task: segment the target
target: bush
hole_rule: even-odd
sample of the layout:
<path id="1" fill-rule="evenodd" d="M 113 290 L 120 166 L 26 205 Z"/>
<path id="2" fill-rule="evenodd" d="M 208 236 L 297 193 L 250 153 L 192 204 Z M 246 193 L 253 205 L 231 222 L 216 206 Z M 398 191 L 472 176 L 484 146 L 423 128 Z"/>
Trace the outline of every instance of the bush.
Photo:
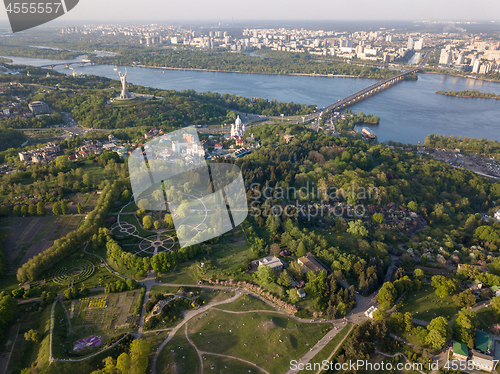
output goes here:
<path id="1" fill-rule="evenodd" d="M 295 313 L 295 316 L 299 318 L 306 319 L 310 319 L 311 317 L 311 313 L 306 309 L 301 309 Z"/>

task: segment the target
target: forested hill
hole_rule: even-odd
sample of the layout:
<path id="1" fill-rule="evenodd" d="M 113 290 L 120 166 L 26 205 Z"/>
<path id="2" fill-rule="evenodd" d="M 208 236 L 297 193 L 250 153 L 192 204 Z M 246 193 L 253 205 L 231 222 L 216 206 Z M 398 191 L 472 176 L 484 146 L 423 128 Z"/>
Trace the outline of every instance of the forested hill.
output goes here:
<path id="1" fill-rule="evenodd" d="M 15 148 L 20 147 L 22 143 L 26 142 L 26 136 L 20 131 L 9 129 L 0 129 L 0 151 L 6 150 L 10 148 Z"/>

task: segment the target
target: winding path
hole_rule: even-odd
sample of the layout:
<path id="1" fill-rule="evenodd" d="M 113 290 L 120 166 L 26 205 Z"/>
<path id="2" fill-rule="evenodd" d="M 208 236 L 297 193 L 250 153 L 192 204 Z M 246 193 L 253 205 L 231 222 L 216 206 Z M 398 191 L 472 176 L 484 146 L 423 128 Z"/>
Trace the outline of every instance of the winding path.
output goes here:
<path id="1" fill-rule="evenodd" d="M 378 350 L 375 350 L 375 352 L 381 355 L 386 357 L 393 358 L 397 356 L 401 356 L 409 363 L 413 364 L 406 356 L 406 355 L 400 352 L 398 352 L 392 355 L 384 353 Z M 421 370 L 414 368 L 412 369 L 422 374 L 427 374 L 427 373 Z"/>
<path id="2" fill-rule="evenodd" d="M 208 304 L 196 310 L 189 310 L 185 315 L 183 320 L 175 327 L 174 327 L 172 331 L 167 338 L 161 344 L 157 350 L 154 356 L 152 364 L 152 373 L 156 374 L 156 365 L 159 355 L 163 349 L 167 344 L 175 335 L 180 328 L 184 325 L 192 318 L 204 312 L 208 311 L 211 307 L 219 305 L 224 304 L 230 303 L 237 300 L 242 294 L 240 290 L 235 290 L 236 295 L 228 299 L 209 305 Z"/>

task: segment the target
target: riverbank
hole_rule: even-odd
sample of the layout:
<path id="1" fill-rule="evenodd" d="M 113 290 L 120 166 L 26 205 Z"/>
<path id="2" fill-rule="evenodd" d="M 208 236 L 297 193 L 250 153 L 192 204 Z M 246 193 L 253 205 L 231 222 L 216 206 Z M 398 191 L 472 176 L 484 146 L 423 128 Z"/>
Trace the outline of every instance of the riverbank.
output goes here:
<path id="1" fill-rule="evenodd" d="M 441 95 L 457 97 L 464 98 L 476 98 L 491 99 L 500 100 L 500 95 L 497 95 L 493 93 L 484 93 L 476 90 L 474 91 L 436 91 L 436 93 Z"/>
<path id="2" fill-rule="evenodd" d="M 446 71 L 441 71 L 433 69 L 427 68 L 423 68 L 418 71 L 421 73 L 436 74 L 445 75 L 453 77 L 468 79 L 472 79 L 480 81 L 492 82 L 496 83 L 500 83 L 500 79 L 488 79 L 484 77 L 464 74 L 460 74 Z"/>
<path id="3" fill-rule="evenodd" d="M 368 77 L 352 75 L 330 74 L 318 74 L 312 73 L 308 74 L 304 73 L 283 73 L 281 74 L 277 73 L 255 72 L 249 72 L 234 70 L 236 71 L 230 70 L 204 69 L 198 68 L 183 68 L 165 67 L 151 66 L 140 64 L 135 64 L 133 65 L 116 65 L 119 66 L 130 66 L 146 68 L 159 69 L 164 70 L 187 71 L 213 72 L 220 73 L 252 74 L 261 75 L 293 76 L 323 77 L 349 78 L 374 79 L 384 79 L 377 77 Z"/>

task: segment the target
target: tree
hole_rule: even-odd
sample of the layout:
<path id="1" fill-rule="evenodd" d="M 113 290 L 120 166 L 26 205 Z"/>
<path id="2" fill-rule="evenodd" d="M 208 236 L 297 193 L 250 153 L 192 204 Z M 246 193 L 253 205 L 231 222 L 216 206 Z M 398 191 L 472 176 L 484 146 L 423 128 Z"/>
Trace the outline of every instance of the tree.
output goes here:
<path id="1" fill-rule="evenodd" d="M 361 220 L 357 220 L 355 221 L 350 221 L 348 224 L 347 233 L 357 237 L 365 237 L 368 235 L 368 231 Z"/>
<path id="2" fill-rule="evenodd" d="M 479 323 L 475 312 L 466 310 L 460 311 L 458 316 L 455 320 L 453 324 L 453 332 L 455 340 L 459 341 L 463 343 L 468 344 L 472 341 L 472 346 L 468 348 L 473 348 L 474 344 L 476 329 Z"/>
<path id="3" fill-rule="evenodd" d="M 29 212 L 29 207 L 27 205 L 23 205 L 21 208 L 21 215 L 24 217 L 28 216 Z"/>
<path id="4" fill-rule="evenodd" d="M 252 266 L 252 262 L 251 261 L 247 256 L 243 262 L 242 267 L 242 269 L 245 271 L 251 270 Z"/>
<path id="5" fill-rule="evenodd" d="M 296 261 L 289 263 L 288 271 L 292 276 L 295 280 L 299 281 L 303 279 L 303 268 L 301 264 L 300 264 Z"/>
<path id="6" fill-rule="evenodd" d="M 126 280 L 126 283 L 128 290 L 133 290 L 137 288 L 137 282 L 133 279 L 130 278 Z"/>
<path id="7" fill-rule="evenodd" d="M 496 296 L 498 297 L 493 297 L 491 300 L 490 305 L 493 309 L 494 310 L 496 315 L 497 321 L 500 321 L 500 296 Z"/>
<path id="8" fill-rule="evenodd" d="M 443 348 L 447 341 L 445 337 L 437 330 L 430 330 L 425 339 L 425 342 L 431 349 L 435 350 L 439 350 Z"/>
<path id="9" fill-rule="evenodd" d="M 304 243 L 301 241 L 298 246 L 296 253 L 297 258 L 298 257 L 302 257 L 305 256 L 306 252 L 306 249 Z"/>
<path id="10" fill-rule="evenodd" d="M 13 211 L 14 215 L 20 217 L 21 215 L 21 206 L 19 205 L 15 205 L 13 209 Z"/>
<path id="11" fill-rule="evenodd" d="M 377 223 L 380 224 L 384 221 L 384 215 L 381 213 L 374 213 L 372 217 L 372 220 Z"/>
<path id="12" fill-rule="evenodd" d="M 33 329 L 30 330 L 24 334 L 25 339 L 28 341 L 38 344 L 43 340 L 43 336 L 37 330 Z"/>
<path id="13" fill-rule="evenodd" d="M 71 163 L 68 157 L 66 156 L 58 156 L 55 161 L 56 166 L 59 170 L 63 170 L 69 168 L 71 165 Z"/>
<path id="14" fill-rule="evenodd" d="M 377 300 L 383 309 L 387 309 L 391 308 L 394 304 L 397 296 L 397 292 L 394 286 L 391 282 L 387 282 L 385 283 L 384 283 L 379 292 L 377 296 Z"/>
<path id="15" fill-rule="evenodd" d="M 62 199 L 64 200 L 61 200 L 61 211 L 63 215 L 67 215 L 69 212 L 69 211 L 66 200 Z"/>
<path id="16" fill-rule="evenodd" d="M 305 287 L 305 292 L 319 298 L 324 295 L 326 288 L 326 276 L 325 271 L 322 270 L 318 275 L 311 271 L 306 272 L 307 280 Z"/>
<path id="17" fill-rule="evenodd" d="M 435 287 L 435 292 L 437 296 L 443 297 L 447 296 L 456 292 L 459 286 L 459 282 L 455 279 L 451 278 L 447 278 L 441 275 L 436 275 L 431 278 L 431 284 L 434 289 Z"/>
<path id="18" fill-rule="evenodd" d="M 120 372 L 121 373 L 130 373 L 130 369 L 131 363 L 130 357 L 128 353 L 124 352 L 119 356 L 117 360 L 116 367 Z"/>
<path id="19" fill-rule="evenodd" d="M 174 223 L 171 215 L 169 214 L 165 214 L 164 220 L 166 227 L 170 228 L 174 227 Z"/>
<path id="20" fill-rule="evenodd" d="M 274 243 L 270 245 L 270 251 L 274 256 L 278 256 L 281 250 L 280 244 Z"/>
<path id="21" fill-rule="evenodd" d="M 470 289 L 468 289 L 458 294 L 453 296 L 453 301 L 458 305 L 461 307 L 464 307 L 468 308 L 476 304 L 476 298 L 475 296 Z"/>
<path id="22" fill-rule="evenodd" d="M 269 267 L 264 265 L 260 265 L 258 269 L 255 273 L 254 275 L 260 282 L 265 283 L 272 283 L 275 281 L 276 275 L 274 271 L 270 268 Z"/>
<path id="23" fill-rule="evenodd" d="M 435 318 L 431 321 L 427 327 L 428 331 L 437 330 L 447 341 L 450 337 L 451 331 L 451 329 L 447 321 L 444 317 L 440 316 Z"/>
<path id="24" fill-rule="evenodd" d="M 37 209 L 35 204 L 29 204 L 28 210 L 28 214 L 31 216 L 35 216 L 37 213 Z"/>
<path id="25" fill-rule="evenodd" d="M 147 369 L 148 363 L 148 357 L 151 350 L 151 344 L 144 339 L 133 340 L 130 347 L 130 362 L 131 360 L 130 369 L 130 374 L 145 374 Z"/>
<path id="26" fill-rule="evenodd" d="M 80 202 L 78 202 L 77 208 L 78 214 L 83 214 L 83 208 Z"/>
<path id="27" fill-rule="evenodd" d="M 153 222 L 151 216 L 147 215 L 143 217 L 143 226 L 145 230 L 150 230 L 153 224 Z"/>
<path id="28" fill-rule="evenodd" d="M 297 303 L 300 299 L 297 289 L 293 288 L 286 291 L 288 296 L 289 301 L 292 305 L 293 304 Z"/>
<path id="29" fill-rule="evenodd" d="M 143 218 L 146 214 L 147 213 L 145 209 L 138 209 L 136 212 L 136 214 L 139 219 L 143 219 Z"/>
<path id="30" fill-rule="evenodd" d="M 161 222 L 157 220 L 154 222 L 154 228 L 157 230 L 161 228 Z"/>
<path id="31" fill-rule="evenodd" d="M 288 273 L 286 269 L 284 270 L 283 270 L 279 278 L 278 279 L 277 283 L 282 286 L 287 288 L 291 286 L 292 280 Z"/>
<path id="32" fill-rule="evenodd" d="M 412 212 L 417 212 L 418 206 L 416 202 L 414 201 L 410 201 L 407 206 L 409 210 L 414 211 Z"/>
<path id="33" fill-rule="evenodd" d="M 0 216 L 2 216 L 6 217 L 10 215 L 10 208 L 7 206 L 4 205 L 0 206 Z"/>
<path id="34" fill-rule="evenodd" d="M 418 268 L 417 267 L 414 271 L 413 275 L 415 279 L 421 280 L 424 276 L 424 273 L 422 269 Z"/>
<path id="35" fill-rule="evenodd" d="M 61 206 L 59 202 L 55 202 L 53 205 L 52 210 L 53 214 L 56 215 L 61 215 L 62 213 L 62 211 Z"/>
<path id="36" fill-rule="evenodd" d="M 42 216 L 46 214 L 47 212 L 45 207 L 43 203 L 42 202 L 38 202 L 37 205 L 37 215 Z"/>
<path id="37" fill-rule="evenodd" d="M 413 316 L 411 312 L 406 312 L 404 315 L 405 332 L 411 332 L 413 328 Z"/>
<path id="38" fill-rule="evenodd" d="M 390 315 L 389 319 L 389 323 L 391 327 L 394 331 L 399 332 L 405 329 L 405 319 L 403 314 L 399 312 L 395 312 Z"/>

